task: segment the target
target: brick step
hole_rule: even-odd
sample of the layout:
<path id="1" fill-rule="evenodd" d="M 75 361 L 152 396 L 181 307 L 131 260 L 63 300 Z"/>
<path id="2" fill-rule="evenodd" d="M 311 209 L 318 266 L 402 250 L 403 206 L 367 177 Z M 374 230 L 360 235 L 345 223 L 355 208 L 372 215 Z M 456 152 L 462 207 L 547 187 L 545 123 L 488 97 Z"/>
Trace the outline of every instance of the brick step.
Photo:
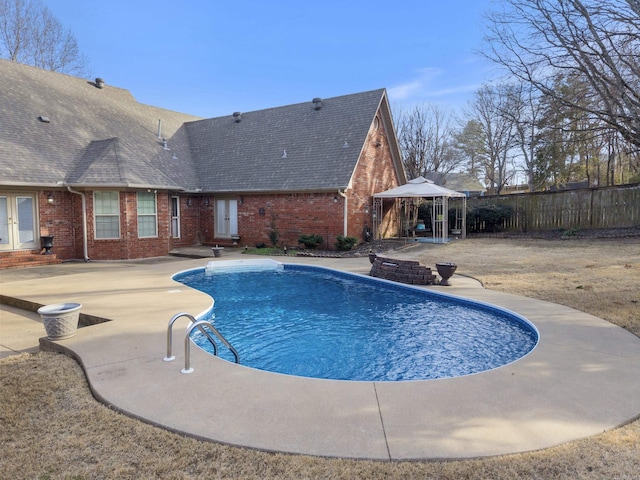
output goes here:
<path id="1" fill-rule="evenodd" d="M 58 259 L 56 254 L 44 255 L 41 254 L 37 251 L 16 251 L 14 252 L 4 252 L 0 253 L 0 270 L 5 269 L 29 267 L 33 267 L 53 265 L 62 263 L 62 260 Z"/>

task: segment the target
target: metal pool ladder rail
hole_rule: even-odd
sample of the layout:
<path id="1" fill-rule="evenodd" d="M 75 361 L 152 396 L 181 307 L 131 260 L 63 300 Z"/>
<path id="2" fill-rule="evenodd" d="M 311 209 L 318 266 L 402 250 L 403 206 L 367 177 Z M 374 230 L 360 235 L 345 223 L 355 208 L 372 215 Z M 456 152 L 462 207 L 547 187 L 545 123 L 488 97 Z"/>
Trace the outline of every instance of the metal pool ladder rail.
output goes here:
<path id="1" fill-rule="evenodd" d="M 235 358 L 235 363 L 239 363 L 239 356 L 236 350 L 215 327 L 208 322 L 204 320 L 197 321 L 195 317 L 185 312 L 174 315 L 170 320 L 167 329 L 167 355 L 163 360 L 168 362 L 176 359 L 172 354 L 172 327 L 176 320 L 182 317 L 188 318 L 191 322 L 191 324 L 186 331 L 184 343 L 185 349 L 185 366 L 180 373 L 187 374 L 194 372 L 190 366 L 190 336 L 194 329 L 198 328 L 203 335 L 205 335 L 213 347 L 213 354 L 218 356 L 218 348 L 215 340 L 211 334 L 212 333 L 232 352 Z"/>

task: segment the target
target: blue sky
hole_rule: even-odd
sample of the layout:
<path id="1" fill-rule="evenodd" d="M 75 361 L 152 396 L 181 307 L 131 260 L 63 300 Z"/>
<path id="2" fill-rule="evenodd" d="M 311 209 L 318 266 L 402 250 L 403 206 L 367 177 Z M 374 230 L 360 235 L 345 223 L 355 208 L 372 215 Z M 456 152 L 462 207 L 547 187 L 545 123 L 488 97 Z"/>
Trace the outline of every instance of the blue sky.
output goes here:
<path id="1" fill-rule="evenodd" d="M 482 46 L 482 13 L 490 6 L 491 0 L 403 0 L 395 1 L 327 0 L 315 2 L 302 0 L 181 0 L 110 0 L 104 1 L 44 0 L 57 19 L 76 36 L 81 50 L 89 59 L 91 76 L 103 78 L 106 83 L 129 90 L 139 102 L 205 117 L 213 117 L 308 101 L 315 97 L 329 97 L 387 87 L 393 109 L 423 103 L 435 104 L 454 109 L 462 108 L 481 84 L 498 76 L 494 67 L 475 53 Z"/>

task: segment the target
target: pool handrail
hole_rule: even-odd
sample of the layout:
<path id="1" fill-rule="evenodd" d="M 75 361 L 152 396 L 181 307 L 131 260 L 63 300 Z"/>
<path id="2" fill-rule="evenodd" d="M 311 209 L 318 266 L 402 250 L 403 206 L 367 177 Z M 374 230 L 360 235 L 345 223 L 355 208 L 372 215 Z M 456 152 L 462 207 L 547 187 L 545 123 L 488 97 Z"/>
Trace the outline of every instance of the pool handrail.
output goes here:
<path id="1" fill-rule="evenodd" d="M 185 312 L 180 312 L 182 313 L 175 314 L 170 320 L 168 324 L 167 331 L 166 341 L 167 349 L 167 353 L 163 360 L 167 362 L 175 360 L 175 356 L 172 355 L 172 328 L 175 321 L 182 317 L 185 317 L 189 319 L 191 323 L 190 324 L 196 323 L 197 321 L 195 317 Z M 214 355 L 217 351 L 217 346 L 214 345 Z"/>
<path id="2" fill-rule="evenodd" d="M 181 370 L 183 374 L 193 373 L 193 368 L 190 367 L 190 336 L 194 329 L 198 328 L 203 335 L 205 335 L 213 347 L 213 354 L 218 356 L 218 349 L 215 340 L 207 330 L 209 330 L 232 352 L 235 358 L 235 363 L 239 363 L 239 355 L 236 350 L 226 339 L 212 324 L 205 320 L 197 321 L 193 315 L 185 312 L 182 312 L 175 315 L 170 319 L 167 330 L 167 354 L 163 360 L 167 362 L 174 360 L 176 358 L 172 354 L 172 329 L 173 325 L 178 318 L 185 317 L 189 319 L 191 323 L 186 332 L 185 337 L 185 368 Z"/>
<path id="3" fill-rule="evenodd" d="M 215 341 L 205 329 L 210 329 L 219 339 L 233 354 L 235 358 L 235 363 L 239 363 L 239 355 L 235 349 L 214 326 L 205 320 L 200 320 L 189 327 L 185 336 L 185 367 L 180 372 L 184 374 L 188 374 L 193 372 L 193 368 L 190 367 L 190 335 L 195 328 L 198 328 L 204 334 L 205 334 L 211 343 L 215 345 Z M 213 350 L 215 351 L 214 355 L 217 355 L 217 350 Z"/>

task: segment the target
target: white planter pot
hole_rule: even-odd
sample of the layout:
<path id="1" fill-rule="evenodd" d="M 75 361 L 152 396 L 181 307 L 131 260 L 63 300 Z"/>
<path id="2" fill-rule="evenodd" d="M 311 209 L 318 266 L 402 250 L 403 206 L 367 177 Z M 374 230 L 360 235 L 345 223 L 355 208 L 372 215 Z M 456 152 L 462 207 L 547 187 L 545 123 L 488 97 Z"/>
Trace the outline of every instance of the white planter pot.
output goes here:
<path id="1" fill-rule="evenodd" d="M 48 338 L 52 340 L 60 340 L 72 337 L 76 332 L 78 324 L 80 310 L 82 305 L 78 303 L 63 303 L 44 306 L 37 310 L 43 321 Z"/>

